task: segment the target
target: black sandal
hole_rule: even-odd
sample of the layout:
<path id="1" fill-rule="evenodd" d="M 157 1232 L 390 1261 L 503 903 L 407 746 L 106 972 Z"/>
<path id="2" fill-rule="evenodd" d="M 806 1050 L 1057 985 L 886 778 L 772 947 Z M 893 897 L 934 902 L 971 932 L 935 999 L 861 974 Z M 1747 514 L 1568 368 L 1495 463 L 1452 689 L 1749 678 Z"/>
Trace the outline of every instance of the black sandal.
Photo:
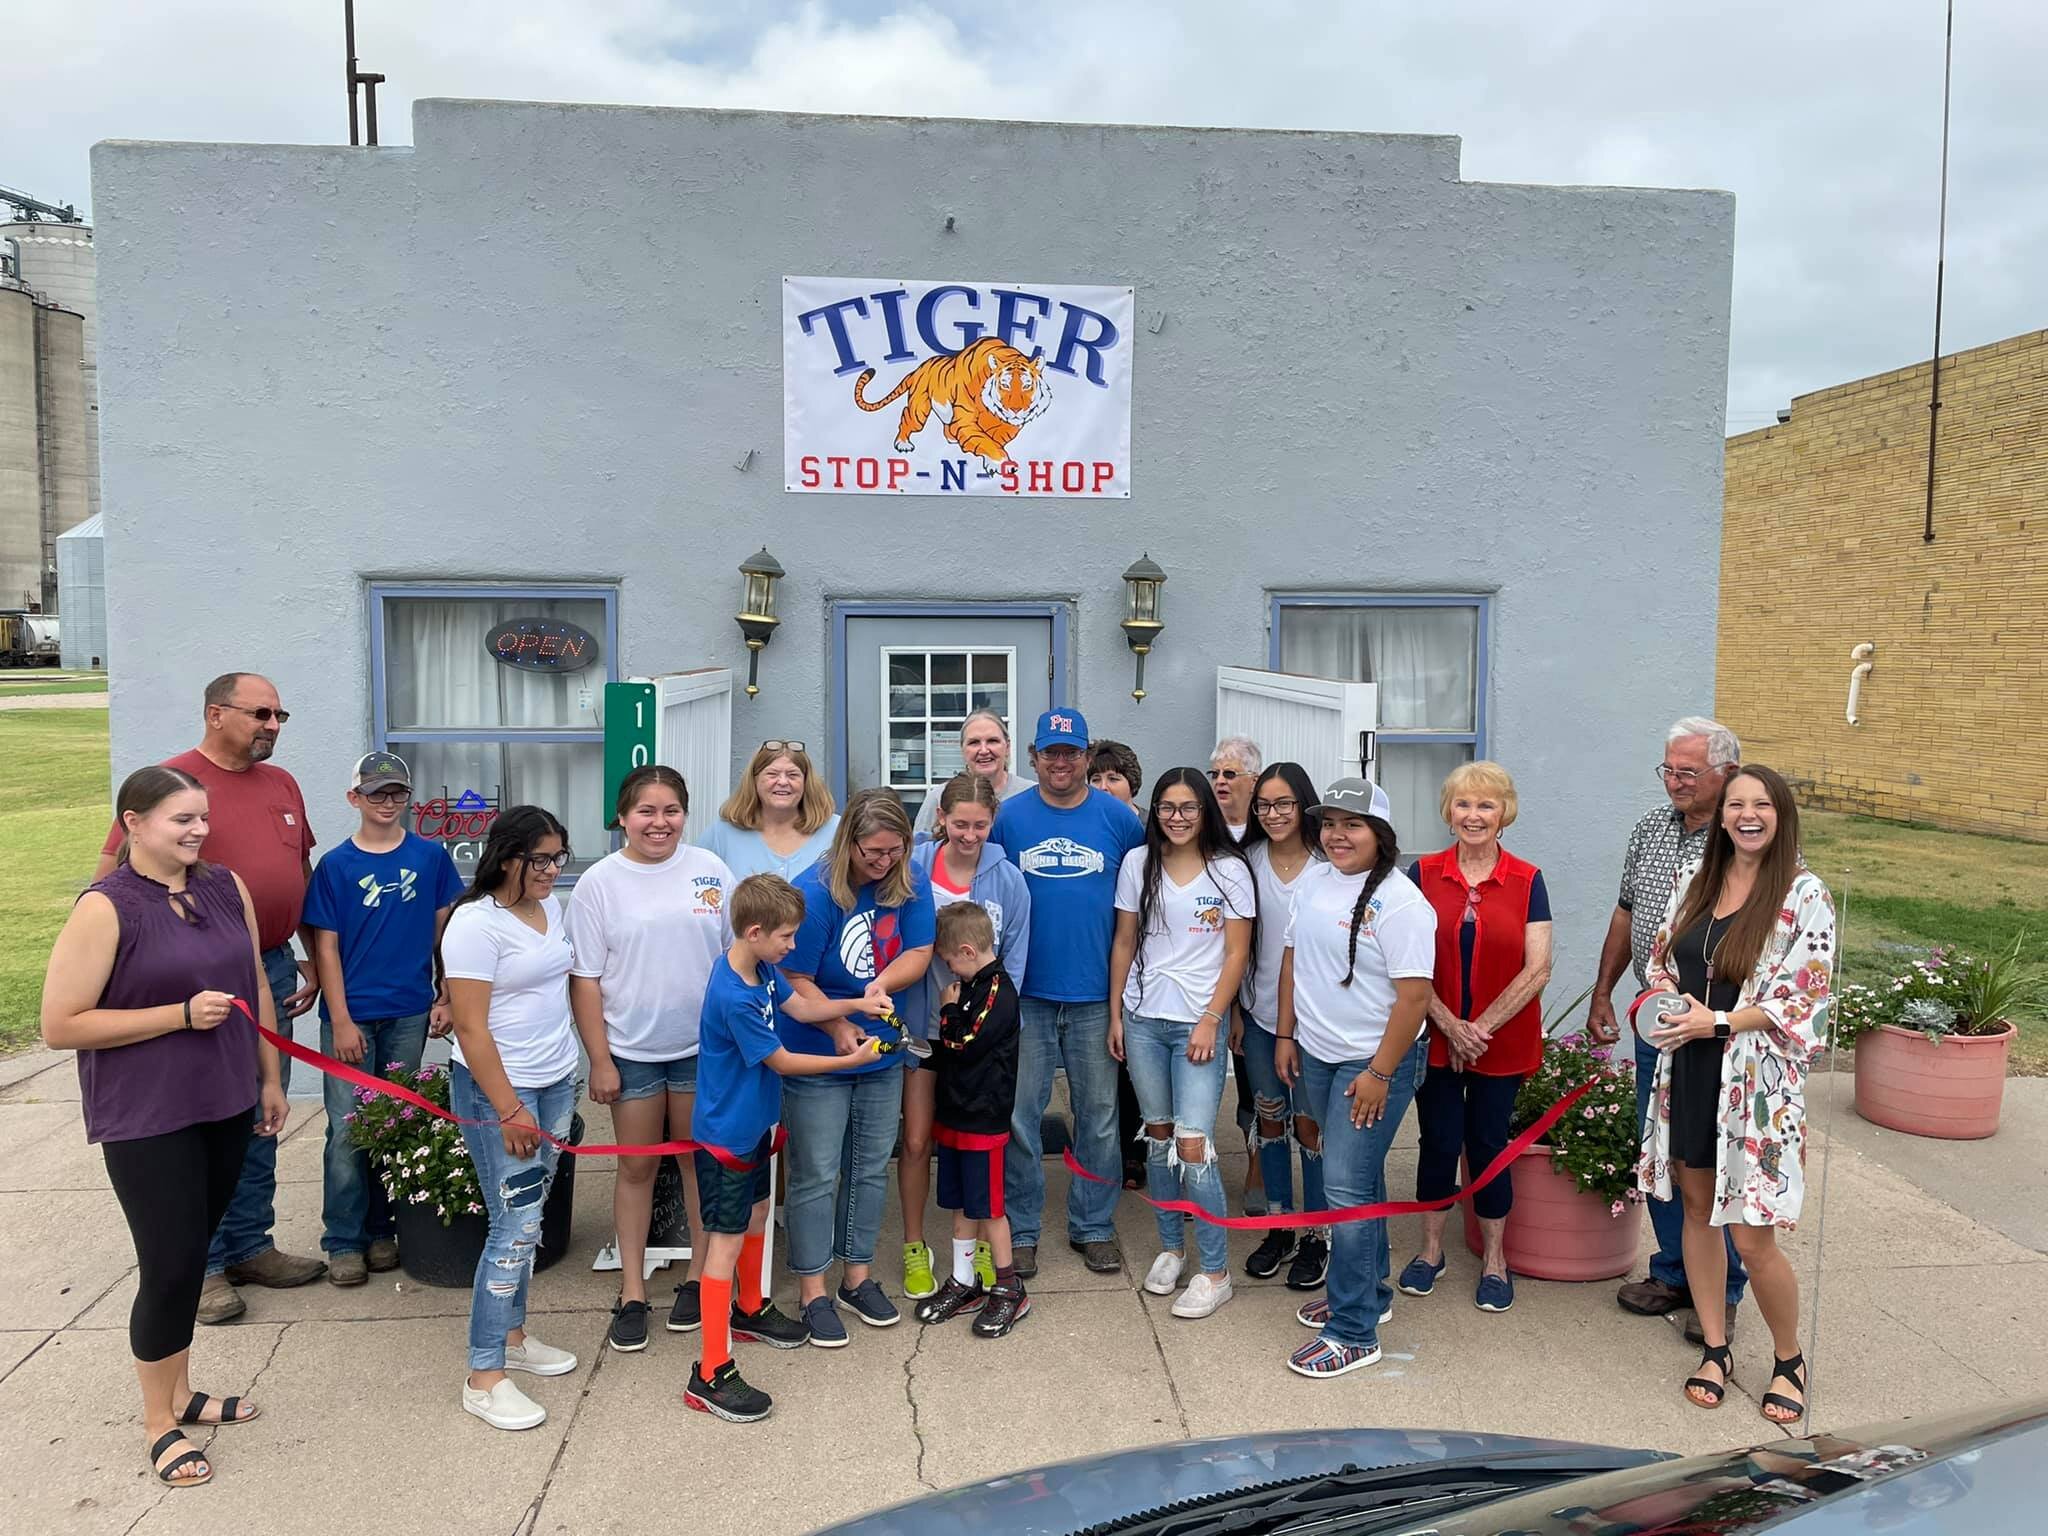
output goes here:
<path id="1" fill-rule="evenodd" d="M 248 1415 L 237 1415 L 242 1401 L 237 1395 L 221 1399 L 221 1417 L 216 1421 L 205 1420 L 202 1415 L 205 1407 L 212 1398 L 205 1392 L 195 1392 L 178 1421 L 182 1425 L 206 1427 L 224 1427 L 252 1422 L 260 1414 L 254 1407 Z"/>
<path id="2" fill-rule="evenodd" d="M 167 1466 L 157 1467 L 156 1463 L 174 1444 L 188 1441 L 179 1428 L 167 1432 L 155 1442 L 150 1451 L 151 1466 L 162 1483 L 174 1488 L 195 1487 L 208 1482 L 213 1474 L 206 1455 L 194 1447 L 175 1459 Z M 178 1477 L 178 1471 L 193 1464 L 207 1464 L 204 1476 Z"/>
<path id="3" fill-rule="evenodd" d="M 1798 1423 L 1806 1415 L 1806 1404 L 1802 1401 L 1796 1402 L 1780 1393 L 1766 1392 L 1759 1402 L 1759 1412 L 1768 1422 L 1787 1427 Z M 1770 1381 L 1783 1378 L 1792 1384 L 1804 1398 L 1807 1388 L 1803 1370 L 1805 1364 L 1802 1353 L 1796 1353 L 1792 1358 L 1780 1360 L 1775 1358 Z M 1778 1418 L 1767 1411 L 1774 1406 L 1789 1411 L 1790 1417 Z"/>
<path id="4" fill-rule="evenodd" d="M 1718 1408 L 1725 1396 L 1728 1384 L 1732 1379 L 1732 1352 L 1726 1344 L 1719 1346 L 1704 1346 L 1701 1366 L 1714 1365 L 1723 1372 L 1723 1381 L 1716 1382 L 1698 1375 L 1689 1378 L 1682 1384 L 1687 1397 L 1696 1406 L 1707 1409 Z M 1695 1389 L 1703 1393 L 1711 1393 L 1711 1400 L 1703 1401 L 1694 1395 Z"/>

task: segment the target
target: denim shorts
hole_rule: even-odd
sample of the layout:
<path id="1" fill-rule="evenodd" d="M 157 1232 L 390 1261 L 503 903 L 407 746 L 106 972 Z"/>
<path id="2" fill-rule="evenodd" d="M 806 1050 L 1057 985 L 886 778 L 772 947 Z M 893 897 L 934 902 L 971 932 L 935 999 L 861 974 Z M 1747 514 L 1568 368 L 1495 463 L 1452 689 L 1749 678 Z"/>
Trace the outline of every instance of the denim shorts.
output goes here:
<path id="1" fill-rule="evenodd" d="M 770 1160 L 773 1131 L 763 1137 L 746 1160 L 754 1165 L 745 1171 L 729 1169 L 708 1151 L 701 1148 L 692 1155 L 699 1194 L 702 1223 L 706 1232 L 730 1235 L 744 1234 L 748 1229 L 754 1207 L 770 1195 L 772 1181 Z"/>
<path id="2" fill-rule="evenodd" d="M 664 1062 L 644 1062 L 614 1056 L 614 1064 L 621 1077 L 620 1100 L 629 1101 L 653 1097 L 663 1093 L 695 1093 L 698 1075 L 698 1056 L 694 1054 Z"/>

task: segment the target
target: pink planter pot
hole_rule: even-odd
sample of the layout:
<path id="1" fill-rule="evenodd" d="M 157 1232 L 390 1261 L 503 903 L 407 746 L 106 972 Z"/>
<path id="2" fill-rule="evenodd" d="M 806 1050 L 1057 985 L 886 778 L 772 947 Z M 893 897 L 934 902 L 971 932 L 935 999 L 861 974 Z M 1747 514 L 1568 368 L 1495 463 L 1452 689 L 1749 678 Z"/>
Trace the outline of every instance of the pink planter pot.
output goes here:
<path id="1" fill-rule="evenodd" d="M 1998 1130 L 2009 1048 L 2014 1029 L 1992 1036 L 1952 1036 L 1935 1043 L 1920 1033 L 1885 1024 L 1857 1039 L 1854 1055 L 1855 1108 L 1865 1120 L 1905 1133 L 1938 1139 L 1982 1139 Z"/>
<path id="2" fill-rule="evenodd" d="M 1521 1154 L 1512 1167 L 1514 1199 L 1505 1230 L 1505 1254 L 1512 1273 L 1548 1280 L 1595 1281 L 1627 1275 L 1633 1267 L 1639 1250 L 1642 1205 L 1625 1201 L 1621 1216 L 1611 1215 L 1608 1203 L 1579 1189 L 1570 1177 L 1552 1169 L 1549 1147 L 1539 1143 Z M 1478 1220 L 1468 1201 L 1462 1205 L 1467 1243 L 1474 1255 L 1483 1252 Z"/>

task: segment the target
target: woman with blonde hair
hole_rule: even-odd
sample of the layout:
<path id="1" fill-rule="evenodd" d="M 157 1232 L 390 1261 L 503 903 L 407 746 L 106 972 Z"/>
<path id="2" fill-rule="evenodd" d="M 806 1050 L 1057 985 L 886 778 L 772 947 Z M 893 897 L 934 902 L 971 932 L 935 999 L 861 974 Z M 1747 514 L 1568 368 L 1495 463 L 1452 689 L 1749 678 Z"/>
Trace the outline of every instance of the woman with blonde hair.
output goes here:
<path id="1" fill-rule="evenodd" d="M 1682 1246 L 1688 1285 L 1695 1298 L 1723 1295 L 1727 1260 L 1721 1227 L 1732 1236 L 1773 1339 L 1774 1361 L 1759 1412 L 1773 1424 L 1792 1425 L 1805 1415 L 1805 1364 L 1797 1339 L 1798 1289 L 1795 1272 L 1775 1240 L 1775 1228 L 1794 1226 L 1803 1204 L 1806 1069 L 1822 1047 L 1831 999 L 1837 928 L 1831 894 L 1801 859 L 1797 805 L 1786 779 L 1768 767 L 1747 763 L 1726 780 L 1702 861 L 1681 869 L 1647 968 L 1650 995 L 1639 1008 L 1638 1026 L 1659 1054 L 1637 1171 L 1638 1188 L 1669 1200 L 1675 1183 L 1683 1208 Z M 1724 1314 L 1713 1305 L 1697 1311 L 1704 1337 L 1703 1362 L 1683 1388 L 1697 1407 L 1717 1408 L 1733 1375 Z"/>
<path id="2" fill-rule="evenodd" d="M 839 824 L 830 790 L 816 771 L 803 741 L 768 739 L 756 750 L 738 784 L 696 843 L 725 862 L 736 882 L 755 873 L 771 873 L 792 881 L 827 852 Z"/>
<path id="3" fill-rule="evenodd" d="M 1460 1154 L 1474 1179 L 1506 1148 L 1518 1088 L 1540 1063 L 1543 1043 L 1540 996 L 1551 969 L 1552 918 L 1542 872 L 1501 847 L 1501 834 L 1517 820 L 1518 798 L 1511 775 L 1498 763 L 1479 761 L 1454 768 L 1440 790 L 1440 813 L 1454 838 L 1449 847 L 1416 860 L 1408 873 L 1437 914 L 1428 1066 L 1415 1098 L 1421 1142 L 1415 1198 L 1441 1200 L 1458 1190 Z M 1488 1313 L 1508 1311 L 1515 1297 L 1504 1254 L 1505 1224 L 1513 1200 L 1511 1172 L 1505 1171 L 1472 1198 L 1482 1235 L 1482 1263 L 1474 1304 Z M 1397 1286 L 1408 1295 L 1427 1296 L 1446 1267 L 1443 1240 L 1449 1212 L 1424 1214 L 1422 1250 L 1402 1271 Z"/>
<path id="4" fill-rule="evenodd" d="M 825 1286 L 824 1274 L 836 1258 L 844 1271 L 836 1297 L 871 1327 L 893 1326 L 901 1315 L 870 1274 L 881 1225 L 888 1162 L 896 1140 L 902 1099 L 903 1025 L 893 1014 L 871 1026 L 877 1049 L 869 1065 L 820 1076 L 791 1078 L 784 1086 L 784 1122 L 788 1131 L 787 1260 L 799 1279 L 799 1301 L 812 1345 L 844 1347 L 849 1337 Z M 852 795 L 827 853 L 793 882 L 805 901 L 805 917 L 782 967 L 795 993 L 814 999 L 851 1000 L 881 992 L 915 1006 L 935 939 L 935 912 L 929 879 L 910 864 L 913 829 L 900 801 L 887 789 L 869 789 Z M 857 1037 L 858 1027 L 846 1021 L 822 1030 L 782 1015 L 777 1027 L 786 1048 L 803 1055 L 843 1055 Z"/>

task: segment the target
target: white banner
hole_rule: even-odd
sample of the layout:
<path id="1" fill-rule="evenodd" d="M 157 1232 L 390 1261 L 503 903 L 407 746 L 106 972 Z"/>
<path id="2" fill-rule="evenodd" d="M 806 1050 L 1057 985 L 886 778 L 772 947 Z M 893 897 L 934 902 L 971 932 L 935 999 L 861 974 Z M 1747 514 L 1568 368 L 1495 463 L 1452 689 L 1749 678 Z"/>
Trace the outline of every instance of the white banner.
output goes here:
<path id="1" fill-rule="evenodd" d="M 1129 497 L 1134 289 L 988 282 L 785 277 L 783 287 L 786 489 L 793 492 L 900 494 Z"/>

